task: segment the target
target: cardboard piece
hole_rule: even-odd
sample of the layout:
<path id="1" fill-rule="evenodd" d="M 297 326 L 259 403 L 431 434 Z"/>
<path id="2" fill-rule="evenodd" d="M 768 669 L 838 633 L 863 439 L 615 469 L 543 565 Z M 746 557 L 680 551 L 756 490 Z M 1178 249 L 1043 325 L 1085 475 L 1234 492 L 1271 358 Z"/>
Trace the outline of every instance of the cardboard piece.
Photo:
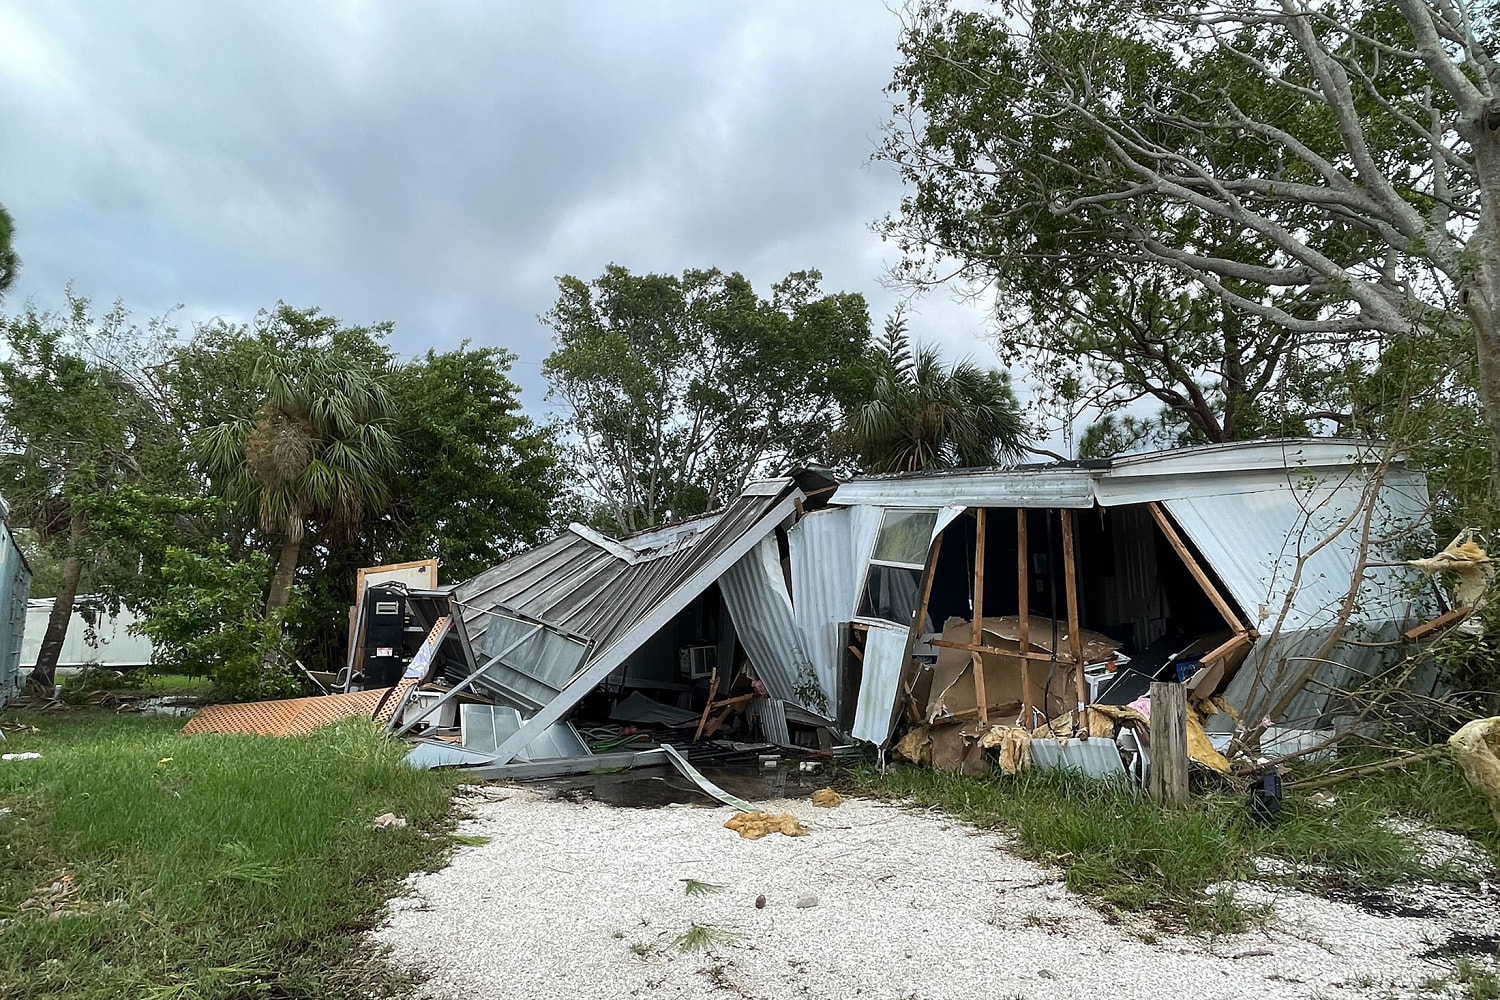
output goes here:
<path id="1" fill-rule="evenodd" d="M 967 650 L 939 646 L 938 659 L 933 674 L 925 715 L 927 721 L 977 712 L 972 671 L 972 654 Z M 1073 666 L 1065 661 L 1069 658 L 1066 625 L 1058 622 L 1059 663 L 1043 707 L 1049 664 L 1035 659 L 1029 664 L 1030 702 L 1051 719 L 1072 708 L 1074 701 Z M 983 657 L 985 690 L 991 713 L 1018 712 L 1022 704 L 1021 657 L 986 653 Z M 1019 619 L 1015 615 L 983 618 L 983 645 L 1019 652 Z M 1119 643 L 1099 633 L 1080 630 L 1085 664 L 1106 661 L 1119 647 Z M 1052 619 L 1029 616 L 1029 650 L 1041 653 L 1050 653 Z M 973 633 L 970 621 L 955 617 L 945 622 L 943 639 L 968 644 Z"/>
<path id="2" fill-rule="evenodd" d="M 966 732 L 964 724 L 954 724 L 932 727 L 928 732 L 932 766 L 938 769 L 969 775 L 981 775 L 989 769 L 990 763 L 985 750 L 977 736 Z"/>

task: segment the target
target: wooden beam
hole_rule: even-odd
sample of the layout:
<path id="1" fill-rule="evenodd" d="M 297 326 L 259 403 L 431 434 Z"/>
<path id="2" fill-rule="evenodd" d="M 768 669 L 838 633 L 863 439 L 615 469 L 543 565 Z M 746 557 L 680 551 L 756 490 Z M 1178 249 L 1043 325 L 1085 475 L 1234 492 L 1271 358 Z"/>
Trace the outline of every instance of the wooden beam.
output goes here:
<path id="1" fill-rule="evenodd" d="M 1188 764 L 1186 722 L 1186 701 L 1184 685 L 1176 683 L 1153 681 L 1150 686 L 1151 711 L 1150 716 L 1150 759 L 1149 790 L 1154 801 L 1159 805 L 1184 806 L 1188 799 Z"/>
<path id="2" fill-rule="evenodd" d="M 1023 653 L 1029 653 L 1029 589 L 1030 579 L 1028 558 L 1027 513 L 1026 508 L 1017 508 L 1018 590 L 1018 638 L 1020 649 Z M 1022 725 L 1029 731 L 1033 725 L 1033 709 L 1030 692 L 1029 659 L 1023 656 L 1021 664 L 1022 712 Z"/>
<path id="3" fill-rule="evenodd" d="M 1462 621 L 1472 613 L 1473 608 L 1457 608 L 1425 623 L 1417 626 L 1403 633 L 1401 637 L 1404 642 L 1416 642 L 1435 632 L 1448 627 Z"/>
<path id="4" fill-rule="evenodd" d="M 1075 678 L 1076 709 L 1075 722 L 1083 734 L 1089 733 L 1087 702 L 1083 667 L 1081 626 L 1079 620 L 1073 519 L 1071 510 L 1063 508 L 1061 513 L 1068 635 L 1069 646 Z"/>
<path id="5" fill-rule="evenodd" d="M 1211 582 L 1202 567 L 1192 555 L 1159 503 L 1152 501 L 1148 506 L 1159 527 L 1185 566 L 1228 625 L 1237 632 L 1253 632 L 1244 624 L 1228 602 Z"/>
<path id="6" fill-rule="evenodd" d="M 981 507 L 976 510 L 975 570 L 972 615 L 972 642 L 977 646 L 982 642 L 986 530 L 986 509 Z M 989 725 L 982 656 L 977 650 L 971 653 L 976 702 L 979 712 L 979 719 L 982 725 Z"/>
<path id="7" fill-rule="evenodd" d="M 973 651 L 987 654 L 1023 658 L 1028 661 L 1053 662 L 1055 657 L 1048 653 L 1026 652 L 988 645 L 939 639 L 935 639 L 930 642 L 935 646 Z M 1068 654 L 1060 654 L 1055 659 L 1059 664 L 1068 664 L 1072 662 Z"/>
<path id="8" fill-rule="evenodd" d="M 1253 641 L 1249 634 L 1240 633 L 1201 656 L 1198 660 L 1206 667 L 1216 660 L 1227 660 L 1242 644 L 1247 646 Z"/>

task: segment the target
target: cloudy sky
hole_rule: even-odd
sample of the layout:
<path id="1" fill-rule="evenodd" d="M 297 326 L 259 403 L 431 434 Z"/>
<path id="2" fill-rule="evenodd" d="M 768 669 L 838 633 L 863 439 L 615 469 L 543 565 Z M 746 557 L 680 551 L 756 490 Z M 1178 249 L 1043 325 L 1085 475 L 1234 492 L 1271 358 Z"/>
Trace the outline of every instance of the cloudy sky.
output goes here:
<path id="1" fill-rule="evenodd" d="M 183 324 L 217 315 L 240 319 L 277 300 L 320 306 L 349 321 L 393 320 L 402 353 L 454 346 L 463 339 L 515 349 L 528 408 L 543 409 L 539 363 L 550 339 L 535 317 L 553 302 L 556 274 L 596 275 L 610 262 L 657 272 L 709 265 L 744 272 L 762 288 L 789 271 L 817 266 L 828 288 L 864 292 L 878 321 L 901 297 L 881 284 L 895 251 L 870 231 L 871 222 L 897 206 L 902 188 L 887 166 L 870 162 L 884 119 L 898 23 L 880 2 L 752 3 L 270 2 L 71 4 L 0 0 L 0 199 L 15 215 L 22 269 L 8 304 L 56 305 L 67 282 L 98 301 L 120 298 L 141 317 L 181 304 Z M 940 294 L 916 302 L 913 331 L 958 353 L 993 362 L 982 311 Z"/>

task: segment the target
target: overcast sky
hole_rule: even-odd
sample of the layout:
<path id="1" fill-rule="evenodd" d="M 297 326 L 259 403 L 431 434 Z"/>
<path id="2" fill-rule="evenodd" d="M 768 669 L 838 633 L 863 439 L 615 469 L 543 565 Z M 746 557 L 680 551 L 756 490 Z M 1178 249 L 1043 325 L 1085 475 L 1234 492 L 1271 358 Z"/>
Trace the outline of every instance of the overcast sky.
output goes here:
<path id="1" fill-rule="evenodd" d="M 898 27 L 895 15 L 874 0 L 845 3 L 342 3 L 218 2 L 79 5 L 0 0 L 0 199 L 15 216 L 22 269 L 6 306 L 58 304 L 66 283 L 101 302 L 118 297 L 143 318 L 181 303 L 183 324 L 217 315 L 241 319 L 278 300 L 322 307 L 348 321 L 394 320 L 400 352 L 451 348 L 464 339 L 515 349 L 528 409 L 543 410 L 539 362 L 549 349 L 549 332 L 535 319 L 554 301 L 556 274 L 596 275 L 611 261 L 642 272 L 713 266 L 745 272 L 762 291 L 790 270 L 819 267 L 827 289 L 863 291 L 878 324 L 901 297 L 881 284 L 895 251 L 870 231 L 870 223 L 898 206 L 902 186 L 887 166 L 870 162 L 884 119 Z M 941 294 L 916 302 L 913 333 L 992 364 L 983 311 Z"/>

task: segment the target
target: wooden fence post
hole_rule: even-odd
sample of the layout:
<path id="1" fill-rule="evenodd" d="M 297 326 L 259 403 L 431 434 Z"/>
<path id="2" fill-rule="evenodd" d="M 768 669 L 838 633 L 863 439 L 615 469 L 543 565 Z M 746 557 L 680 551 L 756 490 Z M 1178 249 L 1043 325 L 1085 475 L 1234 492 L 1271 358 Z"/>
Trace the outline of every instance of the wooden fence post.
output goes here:
<path id="1" fill-rule="evenodd" d="M 1157 804 L 1167 806 L 1184 806 L 1188 800 L 1188 775 L 1189 765 L 1187 752 L 1185 687 L 1180 683 L 1153 681 L 1150 686 L 1150 755 L 1149 788 L 1151 796 Z"/>

